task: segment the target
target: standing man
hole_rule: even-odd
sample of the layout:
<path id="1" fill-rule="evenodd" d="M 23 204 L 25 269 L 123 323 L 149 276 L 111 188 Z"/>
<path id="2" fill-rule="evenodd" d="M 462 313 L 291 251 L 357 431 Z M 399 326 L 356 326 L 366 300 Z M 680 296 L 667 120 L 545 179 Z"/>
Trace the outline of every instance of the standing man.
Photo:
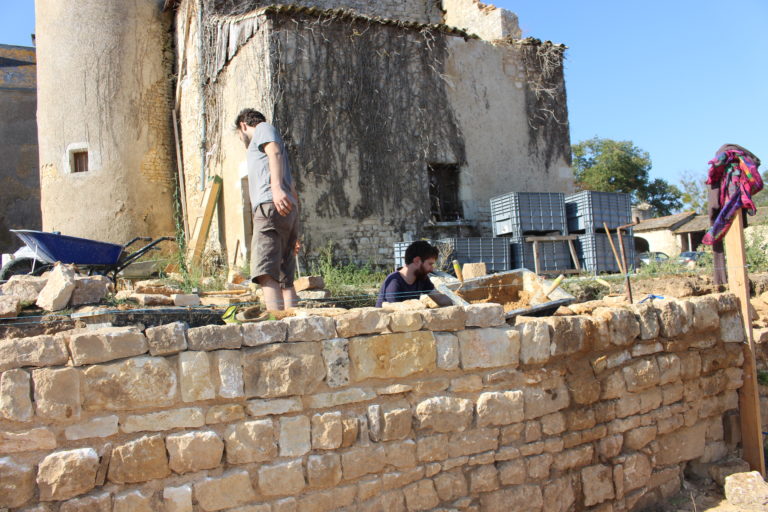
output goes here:
<path id="1" fill-rule="evenodd" d="M 438 249 L 425 241 L 417 241 L 410 244 L 405 251 L 404 266 L 387 277 L 382 285 L 377 302 L 375 307 L 381 307 L 384 302 L 399 302 L 418 297 L 423 293 L 428 293 L 435 288 L 428 275 L 433 269 L 439 254 Z"/>
<path id="2" fill-rule="evenodd" d="M 235 121 L 235 126 L 247 149 L 247 162 L 250 198 L 253 211 L 253 230 L 250 267 L 252 281 L 260 284 L 263 290 L 265 305 L 268 310 L 290 309 L 296 305 L 298 299 L 293 284 L 296 267 L 295 250 L 298 238 L 298 200 L 284 143 L 277 129 L 267 122 L 263 114 L 247 107 L 239 113 Z"/>

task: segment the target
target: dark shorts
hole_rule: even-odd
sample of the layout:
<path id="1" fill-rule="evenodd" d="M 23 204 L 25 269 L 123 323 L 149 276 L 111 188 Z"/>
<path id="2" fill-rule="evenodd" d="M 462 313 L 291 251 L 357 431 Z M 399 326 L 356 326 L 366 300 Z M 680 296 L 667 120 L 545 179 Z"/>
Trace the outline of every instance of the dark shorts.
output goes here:
<path id="1" fill-rule="evenodd" d="M 268 275 L 280 283 L 282 288 L 289 288 L 293 286 L 296 263 L 294 249 L 298 236 L 298 212 L 296 207 L 286 216 L 279 215 L 272 202 L 259 204 L 253 212 L 253 232 L 251 250 L 251 278 L 255 281 L 259 276 Z"/>

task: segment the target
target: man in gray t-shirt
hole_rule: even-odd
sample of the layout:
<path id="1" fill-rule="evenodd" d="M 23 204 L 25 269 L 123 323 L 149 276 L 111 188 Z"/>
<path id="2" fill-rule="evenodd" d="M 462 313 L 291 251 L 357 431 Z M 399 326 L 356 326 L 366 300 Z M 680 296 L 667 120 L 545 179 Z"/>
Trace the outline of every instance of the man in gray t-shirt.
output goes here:
<path id="1" fill-rule="evenodd" d="M 262 286 L 267 310 L 289 309 L 297 303 L 297 297 L 293 284 L 295 269 L 295 253 L 298 237 L 298 200 L 284 143 L 277 129 L 267 122 L 261 113 L 253 109 L 243 109 L 237 117 L 235 123 L 239 136 L 246 146 L 249 183 L 249 193 L 253 210 L 253 234 L 251 248 L 251 279 Z"/>

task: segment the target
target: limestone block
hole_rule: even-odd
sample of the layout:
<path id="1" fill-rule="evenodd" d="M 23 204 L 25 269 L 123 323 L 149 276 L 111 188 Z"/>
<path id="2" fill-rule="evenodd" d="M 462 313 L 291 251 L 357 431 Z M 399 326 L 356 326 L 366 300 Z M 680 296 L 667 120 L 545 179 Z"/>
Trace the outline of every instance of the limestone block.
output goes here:
<path id="1" fill-rule="evenodd" d="M 371 378 L 402 378 L 416 373 L 436 370 L 436 342 L 433 333 L 425 330 L 412 333 L 397 333 L 371 336 L 357 337 L 349 339 L 349 355 L 351 363 L 351 382 L 358 382 Z"/>
<path id="2" fill-rule="evenodd" d="M 36 302 L 39 294 L 43 289 L 48 281 L 47 277 L 24 275 L 12 275 L 7 282 L 0 287 L 4 296 L 14 296 L 18 297 L 22 304 L 32 304 Z"/>
<path id="3" fill-rule="evenodd" d="M 631 356 L 637 358 L 653 354 L 664 351 L 664 347 L 661 342 L 655 341 L 650 341 L 652 342 L 638 343 L 632 346 L 631 352 Z"/>
<path id="4" fill-rule="evenodd" d="M 307 466 L 307 480 L 310 487 L 322 488 L 335 486 L 340 482 L 342 477 L 341 460 L 339 454 L 331 453 L 320 455 L 312 455 L 308 457 Z"/>
<path id="5" fill-rule="evenodd" d="M 68 343 L 74 366 L 105 362 L 122 358 L 136 356 L 146 353 L 148 349 L 148 342 L 144 335 L 134 327 L 109 327 L 95 330 L 88 330 L 78 333 L 74 333 L 68 336 Z"/>
<path id="6" fill-rule="evenodd" d="M 218 435 L 212 431 L 199 432 L 188 432 L 169 435 L 166 439 L 166 444 L 170 459 L 169 466 L 172 471 L 180 474 L 208 469 L 214 469 L 220 465 L 224 449 L 224 443 Z"/>
<path id="7" fill-rule="evenodd" d="M 115 496 L 113 500 L 113 507 L 112 512 L 153 512 L 154 510 L 151 493 L 147 495 L 138 490 L 134 490 L 129 492 L 123 493 Z"/>
<path id="8" fill-rule="evenodd" d="M 553 455 L 546 453 L 544 454 L 526 458 L 527 474 L 530 480 L 540 480 L 547 479 L 549 476 L 551 466 L 553 462 Z"/>
<path id="9" fill-rule="evenodd" d="M 518 390 L 515 391 L 493 392 L 487 392 L 480 394 L 477 403 L 477 414 L 478 418 L 477 423 L 479 427 L 506 425 L 524 420 L 524 400 L 522 391 Z"/>
<path id="10" fill-rule="evenodd" d="M 550 355 L 550 344 L 551 342 L 548 322 L 534 320 L 520 324 L 517 328 L 520 333 L 520 362 L 523 364 L 542 364 L 548 362 Z"/>
<path id="11" fill-rule="evenodd" d="M 732 458 L 723 462 L 709 466 L 708 471 L 709 476 L 720 486 L 724 486 L 726 477 L 738 473 L 744 473 L 750 471 L 749 463 L 741 459 L 736 458 Z"/>
<path id="12" fill-rule="evenodd" d="M 735 294 L 729 292 L 724 293 L 714 294 L 712 296 L 717 300 L 718 306 L 718 312 L 721 313 L 738 310 L 739 306 L 739 301 Z"/>
<path id="13" fill-rule="evenodd" d="M 701 373 L 701 355 L 696 351 L 690 351 L 685 353 L 679 354 L 679 356 L 681 363 L 681 376 L 683 380 L 689 380 L 698 377 Z"/>
<path id="14" fill-rule="evenodd" d="M 745 337 L 743 324 L 741 316 L 738 311 L 724 314 L 720 318 L 720 336 L 723 342 L 740 343 L 744 341 Z"/>
<path id="15" fill-rule="evenodd" d="M 466 319 L 466 327 L 493 327 L 505 324 L 505 314 L 503 308 L 500 304 L 488 303 L 482 304 L 472 304 L 465 307 Z"/>
<path id="16" fill-rule="evenodd" d="M 219 397 L 226 398 L 240 398 L 244 396 L 244 386 L 242 360 L 242 355 L 240 351 L 229 350 L 213 351 L 213 367 L 215 379 Z"/>
<path id="17" fill-rule="evenodd" d="M 140 305 L 149 307 L 154 306 L 173 306 L 175 301 L 169 296 L 161 294 L 139 293 L 130 293 L 129 299 L 136 302 Z"/>
<path id="18" fill-rule="evenodd" d="M 335 388 L 345 386 L 349 383 L 350 360 L 349 355 L 349 340 L 342 338 L 334 338 L 334 339 L 322 341 L 322 354 L 326 369 L 326 384 L 330 387 Z"/>
<path id="19" fill-rule="evenodd" d="M 35 392 L 36 414 L 42 418 L 57 420 L 79 419 L 81 411 L 81 399 L 80 388 L 81 376 L 79 370 L 72 368 L 64 368 L 62 369 L 42 369 L 34 370 L 32 374 Z"/>
<path id="20" fill-rule="evenodd" d="M 306 484 L 301 460 L 295 460 L 266 465 L 262 465 L 258 471 L 259 488 L 262 494 L 266 496 L 287 495 L 298 495 L 305 488 Z"/>
<path id="21" fill-rule="evenodd" d="M 718 311 L 717 298 L 711 296 L 693 297 L 688 300 L 693 306 L 693 328 L 695 332 L 714 331 L 718 329 L 720 322 Z"/>
<path id="22" fill-rule="evenodd" d="M 256 499 L 256 494 L 251 483 L 250 477 L 247 471 L 229 471 L 220 477 L 212 478 L 206 478 L 194 484 L 194 495 L 201 509 L 206 512 L 222 510 L 244 505 Z"/>
<path id="23" fill-rule="evenodd" d="M 379 308 L 370 307 L 368 308 L 357 308 L 334 318 L 336 326 L 336 332 L 339 337 L 346 338 L 366 334 L 381 333 L 388 327 L 389 321 L 389 313 Z"/>
<path id="24" fill-rule="evenodd" d="M 750 472 L 733 474 L 725 478 L 725 495 L 729 504 L 736 507 L 743 507 L 744 510 L 765 510 L 766 503 L 768 503 L 768 485 L 757 470 Z"/>
<path id="25" fill-rule="evenodd" d="M 448 370 L 453 370 L 458 368 L 460 361 L 459 344 L 457 335 L 449 333 L 434 333 L 436 343 L 437 357 L 437 364 L 438 368 Z"/>
<path id="26" fill-rule="evenodd" d="M 92 418 L 82 423 L 71 425 L 65 428 L 64 432 L 66 440 L 77 440 L 96 437 L 108 437 L 118 433 L 118 417 L 114 415 Z"/>
<path id="27" fill-rule="evenodd" d="M 134 286 L 134 290 L 138 293 L 157 294 L 169 296 L 176 293 L 179 293 L 180 289 L 178 285 L 174 283 L 169 283 L 161 279 L 149 279 L 147 280 L 137 281 Z"/>
<path id="28" fill-rule="evenodd" d="M 191 402 L 212 399 L 215 397 L 215 389 L 211 372 L 211 366 L 209 356 L 206 352 L 200 351 L 186 351 L 179 354 L 179 376 L 181 396 L 182 401 L 187 402 Z"/>
<path id="29" fill-rule="evenodd" d="M 656 455 L 655 466 L 665 466 L 695 459 L 700 457 L 704 454 L 706 429 L 707 425 L 706 422 L 699 422 L 695 426 L 687 428 L 680 429 L 672 433 L 661 436 L 657 439 L 659 449 Z"/>
<path id="30" fill-rule="evenodd" d="M 164 431 L 179 428 L 195 428 L 203 426 L 205 422 L 203 411 L 199 408 L 181 408 L 161 411 L 139 415 L 131 415 L 127 416 L 121 426 L 123 432 L 128 433 L 132 433 L 144 431 Z"/>
<path id="31" fill-rule="evenodd" d="M 71 306 L 77 306 L 87 304 L 96 304 L 100 302 L 110 293 L 114 291 L 114 286 L 111 280 L 105 276 L 75 276 L 75 287 L 70 300 Z"/>
<path id="32" fill-rule="evenodd" d="M 368 474 L 380 473 L 383 469 L 386 461 L 384 447 L 379 445 L 372 445 L 370 446 L 361 446 L 353 448 L 341 454 L 341 458 L 343 471 L 343 476 L 345 480 L 352 480 Z"/>
<path id="33" fill-rule="evenodd" d="M 637 337 L 640 336 L 640 324 L 632 311 L 620 308 L 598 308 L 594 310 L 593 315 L 596 319 L 603 317 L 606 321 L 601 326 L 606 332 L 599 333 L 606 337 L 608 342 L 613 345 L 622 346 L 626 346 L 632 344 Z"/>
<path id="34" fill-rule="evenodd" d="M 0 375 L 0 418 L 17 422 L 29 422 L 32 418 L 33 412 L 31 394 L 30 376 L 25 370 L 15 369 L 4 372 Z"/>
<path id="35" fill-rule="evenodd" d="M 660 380 L 660 374 L 658 364 L 654 357 L 649 359 L 643 359 L 636 361 L 622 369 L 623 375 L 627 386 L 627 390 L 631 392 L 636 392 L 644 390 L 659 384 Z"/>
<path id="36" fill-rule="evenodd" d="M 22 305 L 19 297 L 14 296 L 10 295 L 2 295 L 0 298 L 0 318 L 12 318 L 16 317 L 21 313 Z"/>
<path id="37" fill-rule="evenodd" d="M 341 447 L 346 448 L 354 445 L 358 438 L 360 427 L 358 419 L 354 417 L 342 417 L 342 442 Z"/>
<path id="38" fill-rule="evenodd" d="M 669 300 L 660 300 L 653 303 L 656 309 L 659 321 L 660 335 L 665 338 L 673 338 L 685 333 L 685 328 L 688 323 L 684 310 L 677 301 Z"/>
<path id="39" fill-rule="evenodd" d="M 547 323 L 552 327 L 551 337 L 550 355 L 554 357 L 571 355 L 587 349 L 587 342 L 589 335 L 594 329 L 592 321 L 588 317 L 571 316 L 566 317 L 550 317 L 546 319 Z"/>
<path id="40" fill-rule="evenodd" d="M 410 439 L 407 439 L 403 441 L 387 443 L 385 446 L 386 463 L 392 466 L 402 469 L 416 467 L 416 442 Z"/>
<path id="41" fill-rule="evenodd" d="M 37 306 L 47 311 L 55 311 L 65 309 L 76 287 L 75 276 L 75 271 L 73 267 L 57 263 L 49 275 L 45 285 L 38 295 L 36 302 Z"/>
<path id="42" fill-rule="evenodd" d="M 174 354 L 186 350 L 188 346 L 186 335 L 188 328 L 187 324 L 183 322 L 175 322 L 173 323 L 145 329 L 145 334 L 148 341 L 149 349 L 150 354 L 154 356 Z"/>
<path id="43" fill-rule="evenodd" d="M 387 441 L 403 439 L 408 436 L 411 430 L 412 416 L 410 405 L 405 401 L 390 403 L 383 405 L 372 405 L 368 407 L 369 429 L 369 435 L 373 441 Z"/>
<path id="44" fill-rule="evenodd" d="M 532 419 L 537 418 L 565 409 L 570 404 L 570 400 L 568 390 L 564 383 L 561 382 L 555 387 L 547 389 L 543 387 L 528 387 L 523 390 L 525 405 L 525 419 Z"/>
<path id="45" fill-rule="evenodd" d="M 280 417 L 280 423 L 279 438 L 280 456 L 300 456 L 305 454 L 310 451 L 311 447 L 310 420 L 307 416 L 295 416 L 293 417 Z"/>
<path id="46" fill-rule="evenodd" d="M 456 393 L 466 393 L 480 391 L 483 387 L 482 377 L 479 375 L 468 375 L 451 379 L 450 390 Z"/>
<path id="47" fill-rule="evenodd" d="M 600 440 L 597 445 L 598 455 L 601 461 L 606 461 L 615 457 L 620 453 L 623 446 L 623 436 L 619 434 L 614 434 Z"/>
<path id="48" fill-rule="evenodd" d="M 481 495 L 480 500 L 480 510 L 490 512 L 538 512 L 542 510 L 543 504 L 543 499 L 540 485 L 519 485 L 514 487 L 499 490 Z"/>
<path id="49" fill-rule="evenodd" d="M 657 428 L 654 424 L 648 426 L 640 427 L 627 431 L 624 436 L 624 446 L 632 450 L 640 450 L 657 437 Z"/>
<path id="50" fill-rule="evenodd" d="M 424 319 L 422 314 L 418 311 L 395 311 L 390 314 L 389 329 L 393 332 L 411 332 L 420 330 L 424 324 Z"/>
<path id="51" fill-rule="evenodd" d="M 324 280 L 322 276 L 302 276 L 294 281 L 294 287 L 296 291 L 313 290 L 321 290 L 325 288 Z"/>
<path id="52" fill-rule="evenodd" d="M 56 501 L 65 500 L 87 492 L 95 486 L 96 475 L 99 465 L 99 458 L 95 450 L 91 448 L 82 448 L 73 450 L 55 452 L 45 457 L 39 465 L 37 476 L 37 483 L 40 488 L 40 501 Z"/>
<path id="53" fill-rule="evenodd" d="M 463 330 L 466 324 L 467 315 L 463 307 L 459 306 L 450 306 L 441 308 L 433 309 L 422 311 L 426 329 L 432 331 L 458 331 Z"/>
<path id="54" fill-rule="evenodd" d="M 325 366 L 322 358 L 320 343 L 292 343 L 288 344 L 270 345 L 246 350 L 243 358 L 245 389 L 246 396 L 251 397 L 255 396 L 265 398 L 310 394 L 314 392 L 323 380 L 325 376 Z"/>
<path id="55" fill-rule="evenodd" d="M 196 294 L 172 294 L 171 296 L 174 306 L 181 307 L 189 307 L 198 306 L 202 303 L 200 297 Z"/>
<path id="56" fill-rule="evenodd" d="M 454 471 L 446 472 L 441 473 L 434 478 L 434 483 L 438 498 L 442 501 L 450 501 L 464 497 L 467 493 L 467 481 L 463 474 L 459 469 Z"/>
<path id="57" fill-rule="evenodd" d="M 206 413 L 205 420 L 206 424 L 229 423 L 241 420 L 245 418 L 245 408 L 239 404 L 225 404 L 210 407 Z"/>
<path id="58" fill-rule="evenodd" d="M 657 362 L 660 374 L 660 384 L 664 385 L 676 382 L 680 380 L 681 370 L 681 365 L 680 358 L 674 354 L 664 354 L 655 357 Z"/>
<path id="59" fill-rule="evenodd" d="M 272 420 L 257 420 L 239 423 L 228 427 L 225 435 L 227 459 L 228 463 L 235 464 L 269 461 L 276 457 L 278 453 L 275 430 Z"/>
<path id="60" fill-rule="evenodd" d="M 164 512 L 193 512 L 192 501 L 192 489 L 190 485 L 183 485 L 178 487 L 167 487 L 163 489 L 163 498 Z"/>
<path id="61" fill-rule="evenodd" d="M 312 448 L 316 449 L 331 450 L 339 448 L 342 443 L 343 424 L 341 412 L 335 411 L 322 414 L 315 414 L 311 419 L 312 429 L 311 437 L 312 439 Z"/>
<path id="62" fill-rule="evenodd" d="M 135 483 L 164 478 L 170 474 L 165 444 L 161 435 L 152 435 L 139 438 L 113 448 L 109 465 L 108 476 L 110 481 L 118 484 L 129 483 Z"/>
<path id="63" fill-rule="evenodd" d="M 701 373 L 704 375 L 723 369 L 728 366 L 727 362 L 728 356 L 724 349 L 718 348 L 701 351 Z"/>
<path id="64" fill-rule="evenodd" d="M 430 510 L 436 507 L 440 502 L 433 482 L 429 479 L 424 479 L 407 486 L 403 489 L 407 507 L 409 511 L 417 511 Z"/>
<path id="65" fill-rule="evenodd" d="M 581 469 L 581 476 L 582 486 L 585 499 L 584 504 L 590 506 L 601 503 L 604 501 L 614 498 L 614 488 L 611 467 L 603 465 L 595 465 Z"/>
<path id="66" fill-rule="evenodd" d="M 25 464 L 20 463 L 9 457 L 0 458 L 0 507 L 19 507 L 32 498 L 35 491 L 35 473 L 33 467 Z"/>
<path id="67" fill-rule="evenodd" d="M 445 396 L 439 396 L 426 399 L 420 402 L 416 407 L 415 415 L 419 423 L 419 428 L 424 429 L 430 429 L 436 432 L 453 432 L 462 431 L 469 427 L 472 421 L 474 405 L 472 401 L 460 398 Z"/>
<path id="68" fill-rule="evenodd" d="M 59 509 L 59 512 L 113 512 L 112 507 L 112 497 L 110 493 L 106 492 L 99 494 L 91 495 L 80 498 L 70 500 L 63 503 Z"/>
<path id="69" fill-rule="evenodd" d="M 190 350 L 199 351 L 208 351 L 224 349 L 238 349 L 242 346 L 243 336 L 240 325 L 234 324 L 221 326 L 217 325 L 211 325 L 188 329 L 187 334 L 188 344 Z"/>
<path id="70" fill-rule="evenodd" d="M 304 402 L 307 407 L 313 409 L 318 409 L 336 407 L 342 405 L 367 401 L 376 398 L 376 393 L 369 389 L 365 388 L 353 388 L 329 393 L 321 393 L 313 396 L 305 397 Z"/>
<path id="71" fill-rule="evenodd" d="M 161 357 L 150 357 L 142 356 L 107 365 L 96 365 L 86 368 L 83 372 L 85 385 L 84 402 L 85 408 L 89 410 L 113 411 L 167 406 L 175 404 L 177 393 L 177 382 L 176 375 L 168 360 Z"/>
<path id="72" fill-rule="evenodd" d="M 243 345 L 248 346 L 259 346 L 267 344 L 285 342 L 287 334 L 287 326 L 285 322 L 277 321 L 262 321 L 264 322 L 246 323 L 242 325 L 242 329 Z"/>
<path id="73" fill-rule="evenodd" d="M 543 510 L 550 512 L 568 512 L 572 507 L 575 502 L 575 495 L 571 478 L 567 476 L 548 482 L 543 489 Z"/>
<path id="74" fill-rule="evenodd" d="M 64 342 L 62 338 L 46 335 L 25 338 L 15 338 L 0 340 L 0 371 L 30 366 L 41 367 L 62 365 L 67 363 L 69 355 Z"/>
<path id="75" fill-rule="evenodd" d="M 297 398 L 292 398 L 288 399 L 284 399 L 264 400 L 256 399 L 248 401 L 246 406 L 248 414 L 255 417 L 284 414 L 285 413 L 302 411 L 303 407 L 301 400 Z"/>
<path id="76" fill-rule="evenodd" d="M 0 430 L 0 454 L 6 454 L 42 450 L 49 450 L 54 449 L 57 445 L 54 433 L 49 428 L 34 428 L 29 430 L 12 432 Z"/>
<path id="77" fill-rule="evenodd" d="M 318 316 L 310 316 L 308 317 L 290 317 L 282 320 L 287 326 L 287 342 L 309 342 L 337 338 L 335 322 L 333 318 Z"/>
<path id="78" fill-rule="evenodd" d="M 511 328 L 502 327 L 498 328 L 488 328 L 464 330 L 458 333 L 461 358 L 461 365 L 463 369 L 489 368 L 503 366 L 515 367 L 519 364 L 520 346 L 520 332 Z"/>

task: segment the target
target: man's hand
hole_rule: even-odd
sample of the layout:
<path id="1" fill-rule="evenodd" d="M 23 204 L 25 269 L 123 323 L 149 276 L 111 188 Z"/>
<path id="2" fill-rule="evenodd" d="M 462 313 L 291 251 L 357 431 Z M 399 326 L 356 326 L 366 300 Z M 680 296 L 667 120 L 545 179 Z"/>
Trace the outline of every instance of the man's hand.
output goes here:
<path id="1" fill-rule="evenodd" d="M 280 215 L 285 216 L 291 212 L 293 208 L 293 204 L 290 199 L 288 195 L 279 187 L 272 187 L 273 202 L 277 211 Z"/>

